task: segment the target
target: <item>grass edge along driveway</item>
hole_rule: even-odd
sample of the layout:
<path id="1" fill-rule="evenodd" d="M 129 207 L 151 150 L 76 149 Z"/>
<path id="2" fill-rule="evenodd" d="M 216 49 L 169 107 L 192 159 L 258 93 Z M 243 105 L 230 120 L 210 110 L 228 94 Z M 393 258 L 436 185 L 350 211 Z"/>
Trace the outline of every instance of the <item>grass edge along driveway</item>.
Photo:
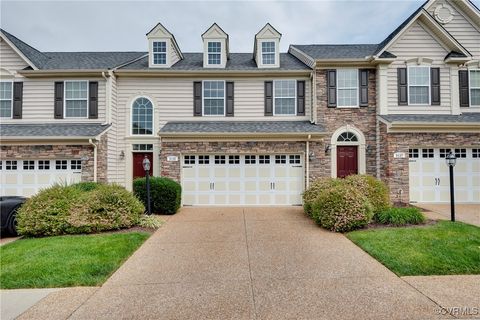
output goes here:
<path id="1" fill-rule="evenodd" d="M 384 228 L 354 231 L 346 234 L 349 239 L 384 265 L 399 276 L 437 275 L 480 274 L 480 228 L 475 226 L 459 222 L 440 221 L 434 225 L 411 227 Z"/>
<path id="2" fill-rule="evenodd" d="M 97 286 L 101 284 L 115 271 L 121 266 L 124 262 L 151 234 L 144 232 L 127 232 L 123 233 L 115 233 L 84 235 L 72 235 L 41 238 L 20 239 L 0 247 L 0 289 L 28 288 L 45 288 L 79 286 Z"/>

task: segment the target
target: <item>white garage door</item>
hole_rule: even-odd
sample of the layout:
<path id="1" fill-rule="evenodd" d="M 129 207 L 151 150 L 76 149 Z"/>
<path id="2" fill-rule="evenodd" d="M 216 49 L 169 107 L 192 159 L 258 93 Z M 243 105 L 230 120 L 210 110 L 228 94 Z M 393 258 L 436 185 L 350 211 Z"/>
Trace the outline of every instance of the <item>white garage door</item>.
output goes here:
<path id="1" fill-rule="evenodd" d="M 28 197 L 33 195 L 43 188 L 53 185 L 54 183 L 67 184 L 75 183 L 81 181 L 82 164 L 80 160 L 71 160 L 60 159 L 56 160 L 0 160 L 1 183 L 0 192 L 1 196 L 10 195 L 24 196 Z"/>
<path id="2" fill-rule="evenodd" d="M 450 152 L 450 148 L 417 148 L 409 150 L 409 171 L 410 201 L 421 203 L 445 203 L 450 201 L 449 186 L 449 170 L 445 160 L 446 155 Z M 460 148 L 452 149 L 458 159 L 454 168 L 455 186 L 455 200 L 459 203 L 480 203 L 480 149 Z"/>
<path id="3" fill-rule="evenodd" d="M 203 155 L 184 155 L 182 161 L 182 175 L 183 205 L 294 205 L 301 204 L 301 194 L 304 189 L 304 156 L 299 154 L 261 154 L 239 155 L 207 154 Z"/>

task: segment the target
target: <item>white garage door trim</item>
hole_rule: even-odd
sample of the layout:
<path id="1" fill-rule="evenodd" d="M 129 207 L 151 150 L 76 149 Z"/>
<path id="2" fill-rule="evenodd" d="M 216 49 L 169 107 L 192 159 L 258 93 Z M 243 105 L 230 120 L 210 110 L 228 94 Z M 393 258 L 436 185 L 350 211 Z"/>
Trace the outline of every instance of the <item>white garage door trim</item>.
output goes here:
<path id="1" fill-rule="evenodd" d="M 417 203 L 448 203 L 450 200 L 449 187 L 449 171 L 444 157 L 450 152 L 451 148 L 442 148 L 424 147 L 422 148 L 413 148 L 409 150 L 409 178 L 410 202 Z M 457 158 L 456 166 L 454 167 L 455 185 L 455 198 L 457 203 L 480 203 L 480 148 L 460 148 L 453 149 Z"/>
<path id="2" fill-rule="evenodd" d="M 182 187 L 182 199 L 183 205 L 207 205 L 211 206 L 218 205 L 222 206 L 249 205 L 301 205 L 301 194 L 304 189 L 305 177 L 304 154 L 291 154 L 287 153 L 277 154 L 266 153 L 260 154 L 187 154 L 182 156 L 182 171 L 181 175 Z"/>
<path id="3" fill-rule="evenodd" d="M 45 159 L 37 160 L 24 160 L 6 159 L 0 161 L 1 184 L 0 191 L 0 195 L 5 196 L 9 195 L 24 196 L 29 197 L 37 193 L 40 189 L 48 187 L 56 183 L 63 184 L 69 184 L 76 183 L 81 181 L 82 165 L 82 160 L 78 159 L 57 159 L 49 160 Z"/>

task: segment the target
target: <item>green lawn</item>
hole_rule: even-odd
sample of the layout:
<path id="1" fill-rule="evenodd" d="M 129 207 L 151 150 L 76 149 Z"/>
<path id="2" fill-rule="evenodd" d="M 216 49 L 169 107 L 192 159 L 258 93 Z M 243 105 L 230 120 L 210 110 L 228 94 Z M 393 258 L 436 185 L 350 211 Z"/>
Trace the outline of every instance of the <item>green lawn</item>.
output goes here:
<path id="1" fill-rule="evenodd" d="M 0 289 L 25 288 L 36 288 L 82 286 L 93 286 L 102 284 L 149 236 L 147 232 L 130 232 L 122 233 L 87 235 L 62 236 L 42 238 L 22 239 L 0 247 Z"/>
<path id="2" fill-rule="evenodd" d="M 399 276 L 426 275 L 475 274 L 480 274 L 480 228 L 459 222 L 441 221 L 434 225 L 419 227 L 395 228 L 385 228 L 355 231 L 347 234 L 348 238 Z"/>

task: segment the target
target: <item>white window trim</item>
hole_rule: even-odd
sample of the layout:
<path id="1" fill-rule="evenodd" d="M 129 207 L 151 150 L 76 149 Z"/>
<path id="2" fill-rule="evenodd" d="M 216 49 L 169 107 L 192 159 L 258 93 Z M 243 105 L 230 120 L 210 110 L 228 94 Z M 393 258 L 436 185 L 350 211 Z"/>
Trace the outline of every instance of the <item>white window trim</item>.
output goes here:
<path id="1" fill-rule="evenodd" d="M 473 71 L 480 72 L 480 69 L 469 69 L 468 72 L 469 72 L 468 76 L 469 84 L 468 82 L 469 88 L 468 87 L 469 93 L 469 107 L 478 108 L 480 108 L 480 104 L 478 105 L 473 105 L 472 102 L 472 97 L 471 90 L 474 89 L 480 89 L 480 87 L 472 87 L 471 84 L 471 72 Z M 13 94 L 13 90 L 12 88 L 12 92 Z"/>
<path id="2" fill-rule="evenodd" d="M 337 69 L 336 80 L 336 97 L 337 101 L 336 102 L 336 107 L 339 108 L 359 108 L 360 93 L 359 86 L 359 80 L 360 82 L 359 75 L 359 69 L 351 68 L 344 68 L 340 69 Z M 339 80 L 338 73 L 339 70 L 352 70 L 356 71 L 357 86 L 355 87 L 342 87 L 341 89 L 349 89 L 347 90 L 356 89 L 357 91 L 357 104 L 355 105 L 344 106 L 340 106 L 338 102 L 339 92 L 340 89 L 338 83 L 339 83 L 338 78 Z"/>
<path id="3" fill-rule="evenodd" d="M 287 117 L 292 116 L 296 116 L 297 114 L 297 107 L 298 109 L 297 102 L 297 80 L 295 79 L 280 79 L 276 80 L 273 80 L 273 115 L 276 116 L 283 116 Z M 294 81 L 295 83 L 294 90 L 295 88 L 294 98 L 295 104 L 295 108 L 293 113 L 289 114 L 277 114 L 276 111 L 276 98 L 292 98 L 290 97 L 277 97 L 275 93 L 275 89 L 276 83 L 279 81 Z"/>
<path id="4" fill-rule="evenodd" d="M 266 40 L 260 42 L 261 60 L 261 64 L 267 66 L 275 66 L 277 63 L 276 58 L 277 60 L 276 54 L 277 50 L 277 46 L 275 41 L 273 40 Z M 273 43 L 274 45 L 274 52 L 272 53 L 264 53 L 263 50 L 263 43 Z M 264 63 L 263 56 L 264 58 L 264 54 L 268 54 L 269 55 L 273 54 L 274 58 L 274 59 L 273 63 Z"/>
<path id="5" fill-rule="evenodd" d="M 132 137 L 150 137 L 154 136 L 155 132 L 155 105 L 152 99 L 149 97 L 142 95 L 138 95 L 131 100 L 130 107 L 130 125 L 129 135 Z M 149 100 L 152 105 L 152 134 L 133 134 L 133 105 L 135 101 L 140 98 L 144 98 L 148 100 Z"/>
<path id="6" fill-rule="evenodd" d="M 207 41 L 207 49 L 206 47 L 207 54 L 207 58 L 206 56 L 207 61 L 207 65 L 212 66 L 222 66 L 223 63 L 222 58 L 222 41 L 218 40 L 213 40 L 211 41 Z M 210 53 L 209 50 L 209 44 L 211 43 L 219 43 L 220 45 L 220 52 L 218 53 Z M 211 54 L 218 54 L 220 57 L 220 61 L 218 64 L 210 63 L 209 62 L 209 55 Z"/>
<path id="7" fill-rule="evenodd" d="M 155 66 L 166 66 L 168 61 L 168 44 L 166 40 L 153 40 L 152 43 L 152 51 L 151 64 Z M 159 43 L 161 42 L 165 43 L 165 53 L 159 52 L 154 52 L 154 45 L 155 43 Z M 165 54 L 165 63 L 155 63 L 155 58 L 154 60 L 155 54 Z"/>
<path id="8" fill-rule="evenodd" d="M 224 80 L 202 80 L 202 116 L 211 117 L 217 117 L 226 116 L 226 81 Z M 224 112 L 223 114 L 213 115 L 209 115 L 205 114 L 204 109 L 205 94 L 204 93 L 204 83 L 206 82 L 223 82 L 224 84 L 224 95 L 223 102 L 224 100 L 223 107 Z"/>
<path id="9" fill-rule="evenodd" d="M 430 106 L 431 104 L 431 67 L 429 66 L 420 66 L 417 65 L 413 66 L 408 66 L 407 69 L 407 84 L 408 106 Z M 428 103 L 411 103 L 410 96 L 411 91 L 410 88 L 411 87 L 409 79 L 410 71 L 411 68 L 428 68 Z M 421 86 L 413 85 L 411 86 L 418 87 L 423 87 L 425 86 Z"/>
<path id="10" fill-rule="evenodd" d="M 11 96 L 10 100 L 6 99 L 0 99 L 0 101 L 10 101 L 10 117 L 0 117 L 2 119 L 13 119 L 13 99 L 14 89 L 14 85 L 13 81 L 0 81 L 2 83 L 11 83 Z"/>
<path id="11" fill-rule="evenodd" d="M 63 101 L 64 106 L 63 110 L 64 118 L 67 119 L 89 119 L 89 81 L 87 80 L 67 80 L 65 81 L 64 82 L 64 89 L 63 96 L 64 94 Z M 66 97 L 66 93 L 67 83 L 71 83 L 73 82 L 86 82 L 87 84 L 87 90 L 86 99 L 67 99 Z M 67 103 L 66 105 L 67 100 L 72 101 L 81 101 L 86 100 L 87 104 L 86 105 L 87 112 L 85 117 L 77 117 L 67 116 Z"/>

